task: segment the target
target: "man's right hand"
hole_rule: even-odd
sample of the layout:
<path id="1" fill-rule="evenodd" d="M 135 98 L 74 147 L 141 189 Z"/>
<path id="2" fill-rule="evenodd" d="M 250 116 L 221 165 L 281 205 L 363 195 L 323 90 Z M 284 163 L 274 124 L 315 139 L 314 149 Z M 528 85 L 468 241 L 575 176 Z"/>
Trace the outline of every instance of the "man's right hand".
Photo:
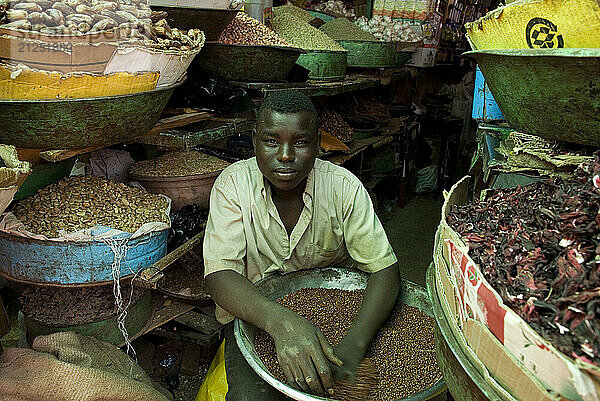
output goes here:
<path id="1" fill-rule="evenodd" d="M 334 350 L 320 330 L 304 318 L 289 310 L 278 313 L 268 331 L 275 343 L 279 363 L 285 375 L 288 384 L 305 392 L 320 395 L 327 393 L 332 394 L 334 386 L 332 372 L 329 362 L 340 367 L 343 363 L 335 354 Z"/>
<path id="2" fill-rule="evenodd" d="M 217 304 L 239 318 L 247 321 L 264 330 L 274 339 L 279 363 L 282 368 L 289 384 L 304 391 L 316 394 L 323 394 L 333 389 L 333 381 L 329 360 L 333 365 L 341 366 L 342 362 L 335 354 L 334 350 L 320 331 L 307 320 L 286 308 L 262 296 L 250 281 L 237 272 L 229 270 L 224 270 L 207 275 L 206 281 L 210 294 Z"/>

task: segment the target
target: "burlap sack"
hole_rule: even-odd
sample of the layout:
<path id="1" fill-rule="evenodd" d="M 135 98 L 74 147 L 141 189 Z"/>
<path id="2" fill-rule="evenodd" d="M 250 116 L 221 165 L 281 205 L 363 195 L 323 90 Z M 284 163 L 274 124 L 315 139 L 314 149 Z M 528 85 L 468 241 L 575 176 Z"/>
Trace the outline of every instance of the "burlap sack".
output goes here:
<path id="1" fill-rule="evenodd" d="M 73 401 L 78 400 L 109 401 L 165 401 L 169 400 L 164 389 L 155 388 L 152 381 L 140 367 L 118 348 L 111 344 L 89 337 L 70 332 L 63 332 L 38 337 L 34 340 L 33 349 L 15 348 L 5 349 L 0 355 L 0 401 Z"/>

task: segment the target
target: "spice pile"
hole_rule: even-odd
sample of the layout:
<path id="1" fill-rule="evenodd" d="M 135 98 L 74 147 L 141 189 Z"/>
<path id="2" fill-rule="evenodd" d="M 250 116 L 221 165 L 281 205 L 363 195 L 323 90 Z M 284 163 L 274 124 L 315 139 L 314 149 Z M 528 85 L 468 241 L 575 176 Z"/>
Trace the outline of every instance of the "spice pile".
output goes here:
<path id="1" fill-rule="evenodd" d="M 112 286 L 73 288 L 57 288 L 35 287 L 28 286 L 23 291 L 20 297 L 21 309 L 26 316 L 41 323 L 56 326 L 69 326 L 89 323 L 107 319 L 117 314 L 117 310 Z M 125 305 L 134 304 L 145 294 L 143 290 L 134 288 L 132 293 L 132 286 L 122 285 L 121 291 Z"/>
<path id="2" fill-rule="evenodd" d="M 34 31 L 49 35 L 79 35 L 117 30 L 119 38 L 145 42 L 145 45 L 156 48 L 189 50 L 201 47 L 204 42 L 204 35 L 200 29 L 192 29 L 187 32 L 181 31 L 175 28 L 171 29 L 166 20 L 167 12 L 153 12 L 145 0 L 118 1 L 114 0 L 24 0 L 12 1 L 0 0 L 3 5 L 7 10 L 4 15 L 0 14 L 0 27 L 14 29 Z"/>
<path id="3" fill-rule="evenodd" d="M 316 18 L 309 12 L 303 9 L 293 5 L 285 5 L 281 6 L 275 7 L 274 6 L 273 11 L 274 16 L 279 16 L 283 14 L 290 14 L 301 20 L 306 22 L 310 22 Z"/>
<path id="4" fill-rule="evenodd" d="M 581 165 L 575 173 L 575 178 L 567 181 L 557 178 L 514 189 L 498 190 L 486 201 L 453 208 L 447 221 L 461 235 L 469 246 L 469 254 L 480 267 L 487 281 L 492 284 L 505 303 L 530 324 L 532 328 L 568 356 L 600 364 L 600 242 L 600 162 L 596 154 L 596 162 Z"/>
<path id="5" fill-rule="evenodd" d="M 289 13 L 281 13 L 273 19 L 272 23 L 274 31 L 285 40 L 294 46 L 307 50 L 340 51 L 346 52 L 346 50 L 324 33 L 302 20 Z"/>
<path id="6" fill-rule="evenodd" d="M 384 103 L 373 97 L 360 96 L 360 97 L 353 96 L 348 98 L 339 105 L 341 115 L 353 128 L 361 128 L 366 125 L 375 124 L 379 124 L 388 120 L 391 118 L 388 107 Z"/>
<path id="7" fill-rule="evenodd" d="M 337 41 L 369 41 L 378 42 L 379 40 L 371 34 L 362 30 L 355 24 L 345 18 L 337 18 L 322 25 L 319 29 L 333 39 Z"/>
<path id="8" fill-rule="evenodd" d="M 149 176 L 156 177 L 180 177 L 192 175 L 205 174 L 213 173 L 222 170 L 227 167 L 230 163 L 213 156 L 197 151 L 175 151 L 168 152 L 157 158 L 138 162 L 131 166 L 129 170 L 129 175 L 133 177 Z"/>
<path id="9" fill-rule="evenodd" d="M 247 14 L 243 12 L 239 12 L 233 20 L 222 33 L 219 39 L 219 42 L 227 44 L 253 45 L 270 46 L 290 46 L 290 44 L 281 38 L 269 28 L 257 20 L 251 17 Z"/>
<path id="10" fill-rule="evenodd" d="M 166 213 L 168 202 L 164 197 L 147 193 L 144 189 L 130 187 L 100 177 L 90 176 L 78 176 L 63 179 L 40 190 L 34 195 L 17 202 L 12 211 L 17 218 L 24 223 L 26 229 L 32 233 L 45 235 L 50 238 L 57 237 L 60 229 L 68 233 L 97 226 L 103 226 L 131 233 L 139 229 L 143 224 L 153 222 L 170 222 Z"/>
<path id="11" fill-rule="evenodd" d="M 373 400 L 378 401 L 388 401 L 405 398 L 432 385 L 442 377 L 435 358 L 434 333 L 435 320 L 415 308 L 404 304 L 397 304 L 390 317 L 381 329 L 372 344 L 366 356 L 375 364 L 379 375 L 379 385 L 373 392 Z M 352 291 L 333 289 L 311 289 L 305 288 L 287 295 L 276 301 L 304 317 L 317 327 L 334 347 L 339 344 L 349 329 L 359 310 L 365 290 Z M 267 333 L 259 331 L 255 339 L 255 346 L 264 364 L 277 379 L 285 382 L 285 377 L 278 363 L 273 341 Z"/>
<path id="12" fill-rule="evenodd" d="M 343 118 L 339 114 L 334 111 L 328 109 L 324 109 L 319 112 L 318 124 L 319 122 L 319 128 L 332 135 L 337 138 L 343 142 L 348 142 L 354 139 L 354 135 L 353 130 Z"/>
<path id="13" fill-rule="evenodd" d="M 348 18 L 355 18 L 356 14 L 354 8 L 345 4 L 342 0 L 329 0 L 320 3 L 314 6 L 314 10 L 321 11 L 327 13 L 331 13 L 335 15 L 341 15 Z"/>
<path id="14" fill-rule="evenodd" d="M 364 16 L 360 17 L 355 21 L 356 25 L 364 31 L 372 34 L 381 41 L 390 42 L 401 42 L 416 43 L 423 39 L 420 35 L 413 31 L 407 23 L 398 20 L 394 21 L 388 16 L 382 16 L 376 15 L 369 19 Z"/>

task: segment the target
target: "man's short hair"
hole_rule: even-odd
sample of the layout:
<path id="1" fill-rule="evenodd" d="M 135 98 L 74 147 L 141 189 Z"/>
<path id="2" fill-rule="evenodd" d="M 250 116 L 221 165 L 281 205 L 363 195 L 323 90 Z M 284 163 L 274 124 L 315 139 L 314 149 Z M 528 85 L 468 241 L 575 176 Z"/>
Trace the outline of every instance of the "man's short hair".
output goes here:
<path id="1" fill-rule="evenodd" d="M 310 98 L 299 91 L 295 90 L 282 90 L 280 91 L 272 92 L 263 102 L 258 112 L 257 118 L 260 123 L 263 112 L 269 110 L 281 113 L 294 113 L 307 112 L 314 118 L 315 128 L 315 132 L 318 128 L 318 118 L 316 109 Z"/>

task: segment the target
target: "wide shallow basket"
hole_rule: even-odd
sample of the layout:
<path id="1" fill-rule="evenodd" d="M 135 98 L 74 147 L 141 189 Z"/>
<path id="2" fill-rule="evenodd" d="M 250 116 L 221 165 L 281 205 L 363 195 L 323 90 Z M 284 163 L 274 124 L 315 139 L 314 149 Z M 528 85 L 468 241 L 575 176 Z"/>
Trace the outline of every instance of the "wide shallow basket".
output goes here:
<path id="1" fill-rule="evenodd" d="M 134 139 L 148 132 L 158 121 L 162 112 L 176 87 L 182 84 L 184 79 L 174 84 L 149 91 L 130 94 L 105 97 L 51 100 L 12 100 L 0 99 L 0 143 L 13 145 L 18 148 L 33 149 L 62 149 L 106 146 Z"/>

